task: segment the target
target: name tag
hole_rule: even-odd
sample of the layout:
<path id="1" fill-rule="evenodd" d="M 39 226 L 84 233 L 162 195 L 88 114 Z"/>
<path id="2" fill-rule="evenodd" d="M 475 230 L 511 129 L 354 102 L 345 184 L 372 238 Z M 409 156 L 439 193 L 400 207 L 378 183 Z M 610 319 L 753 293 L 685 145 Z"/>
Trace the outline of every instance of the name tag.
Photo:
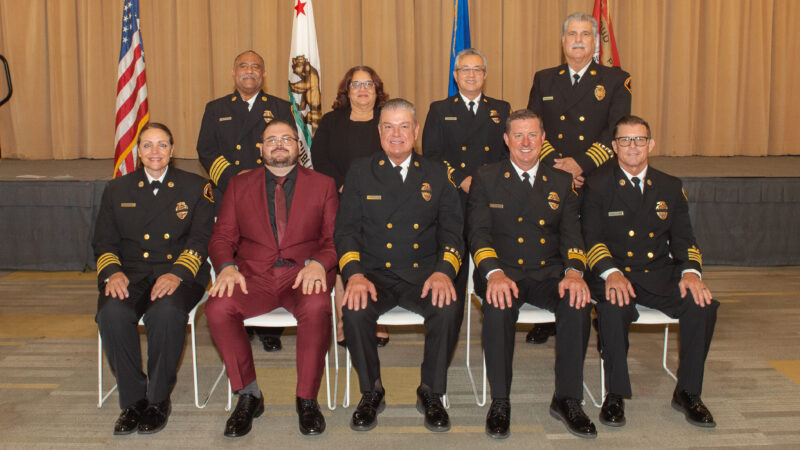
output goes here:
<path id="1" fill-rule="evenodd" d="M 546 96 L 541 99 L 544 101 L 550 101 L 554 100 L 554 97 L 552 96 Z"/>
<path id="2" fill-rule="evenodd" d="M 368 200 L 381 200 L 382 198 L 382 196 L 380 195 L 367 195 L 366 198 Z"/>
<path id="3" fill-rule="evenodd" d="M 491 208 L 499 209 L 503 209 L 504 207 L 504 205 L 503 204 L 495 203 L 490 203 L 489 206 Z"/>
<path id="4" fill-rule="evenodd" d="M 620 216 L 624 216 L 624 211 L 609 211 L 608 214 L 609 217 Z"/>
<path id="5" fill-rule="evenodd" d="M 457 120 L 457 117 L 455 116 L 446 116 L 445 115 L 444 120 L 448 121 L 453 120 L 453 121 Z"/>
<path id="6" fill-rule="evenodd" d="M 221 122 L 224 121 L 228 121 L 232 120 L 232 117 L 230 116 L 226 116 L 228 117 L 222 117 L 217 120 Z"/>
<path id="7" fill-rule="evenodd" d="M 136 203 L 134 202 L 130 203 L 121 203 L 120 206 L 124 208 L 135 207 L 136 207 Z"/>

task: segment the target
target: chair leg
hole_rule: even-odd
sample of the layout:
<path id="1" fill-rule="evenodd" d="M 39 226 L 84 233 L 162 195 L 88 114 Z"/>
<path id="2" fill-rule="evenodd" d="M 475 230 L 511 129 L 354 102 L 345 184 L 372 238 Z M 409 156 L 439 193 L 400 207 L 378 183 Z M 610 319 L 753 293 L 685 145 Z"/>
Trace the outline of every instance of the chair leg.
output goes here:
<path id="1" fill-rule="evenodd" d="M 207 405 L 211 397 L 225 373 L 224 363 L 222 369 L 216 380 L 202 403 L 199 400 L 199 387 L 198 380 L 196 334 L 195 325 L 192 321 L 190 324 L 191 337 L 192 355 L 193 369 L 194 391 L 194 400 L 196 408 L 200 409 L 204 409 Z"/>
<path id="2" fill-rule="evenodd" d="M 487 400 L 487 374 L 485 356 L 485 352 L 482 352 L 482 365 L 483 369 L 482 382 L 482 400 L 477 405 L 481 407 L 485 405 Z"/>
<path id="3" fill-rule="evenodd" d="M 338 355 L 337 332 L 337 318 L 334 292 L 332 288 L 331 293 L 332 323 L 332 343 L 334 355 L 334 361 L 335 369 L 334 382 L 333 403 L 331 406 L 330 383 L 328 386 L 328 404 L 329 410 L 336 410 L 336 403 L 338 396 L 339 359 Z M 326 372 L 328 367 L 327 354 L 326 356 Z"/>
<path id="4" fill-rule="evenodd" d="M 230 380 L 228 379 L 227 387 L 228 395 L 227 404 L 225 408 L 225 411 L 230 411 L 232 407 L 232 391 L 230 383 Z M 223 366 L 223 373 L 224 371 L 224 364 Z"/>
<path id="5" fill-rule="evenodd" d="M 673 372 L 667 367 L 667 354 L 668 344 L 669 324 L 665 324 L 664 337 L 663 351 L 662 362 L 662 366 L 666 373 L 677 383 L 677 378 Z"/>
<path id="6" fill-rule="evenodd" d="M 342 407 L 347 409 L 350 405 L 350 389 L 351 365 L 351 359 L 349 349 L 346 352 L 346 373 L 345 392 L 343 396 Z"/>
<path id="7" fill-rule="evenodd" d="M 103 394 L 103 353 L 102 338 L 98 329 L 98 400 L 97 407 L 101 408 L 110 395 L 117 389 L 116 383 L 107 393 Z"/>

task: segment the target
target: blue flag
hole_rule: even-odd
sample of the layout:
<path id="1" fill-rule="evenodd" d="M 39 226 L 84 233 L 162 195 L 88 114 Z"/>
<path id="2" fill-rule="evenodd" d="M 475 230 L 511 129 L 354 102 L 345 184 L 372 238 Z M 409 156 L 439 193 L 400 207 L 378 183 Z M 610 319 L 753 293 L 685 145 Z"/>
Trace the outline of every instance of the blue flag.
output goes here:
<path id="1" fill-rule="evenodd" d="M 471 47 L 470 36 L 468 0 L 454 0 L 454 15 L 450 54 L 450 62 L 449 83 L 448 96 L 454 95 L 459 91 L 453 76 L 453 71 L 455 70 L 456 56 L 461 50 Z"/>

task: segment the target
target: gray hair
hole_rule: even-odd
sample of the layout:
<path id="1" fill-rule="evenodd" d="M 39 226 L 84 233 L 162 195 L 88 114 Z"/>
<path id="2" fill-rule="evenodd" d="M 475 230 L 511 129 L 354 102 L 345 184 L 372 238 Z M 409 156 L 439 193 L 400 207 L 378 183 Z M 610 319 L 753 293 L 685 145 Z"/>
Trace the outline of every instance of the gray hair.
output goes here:
<path id="1" fill-rule="evenodd" d="M 480 52 L 476 49 L 472 48 L 467 48 L 462 50 L 456 55 L 455 60 L 455 68 L 459 68 L 461 58 L 465 56 L 471 55 L 475 55 L 480 56 L 483 62 L 483 67 L 485 71 L 487 68 L 487 61 L 485 56 Z"/>
<path id="2" fill-rule="evenodd" d="M 562 38 L 565 37 L 567 28 L 569 22 L 573 21 L 584 22 L 590 22 L 592 25 L 592 29 L 595 40 L 599 40 L 598 30 L 598 26 L 597 22 L 594 17 L 588 14 L 581 12 L 576 12 L 569 15 L 564 21 L 562 27 Z"/>
<path id="3" fill-rule="evenodd" d="M 527 109 L 521 109 L 512 112 L 507 119 L 505 123 L 505 132 L 507 135 L 510 131 L 512 122 L 519 120 L 534 119 L 539 120 L 540 128 L 544 131 L 543 121 L 541 117 L 535 113 Z"/>
<path id="4" fill-rule="evenodd" d="M 384 111 L 391 111 L 406 110 L 411 112 L 414 119 L 414 123 L 417 123 L 416 112 L 414 105 L 410 102 L 402 98 L 394 98 L 387 101 L 381 108 L 381 116 Z"/>

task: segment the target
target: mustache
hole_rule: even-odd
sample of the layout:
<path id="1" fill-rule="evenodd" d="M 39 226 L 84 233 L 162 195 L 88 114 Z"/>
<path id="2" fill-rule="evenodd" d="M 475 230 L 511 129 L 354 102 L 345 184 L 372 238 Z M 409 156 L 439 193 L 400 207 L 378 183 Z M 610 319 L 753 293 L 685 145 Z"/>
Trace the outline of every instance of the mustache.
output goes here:
<path id="1" fill-rule="evenodd" d="M 576 43 L 571 46 L 571 49 L 584 49 L 585 51 L 586 47 L 585 44 L 580 43 Z"/>
<path id="2" fill-rule="evenodd" d="M 256 76 L 252 74 L 245 74 L 239 77 L 240 80 L 251 79 L 255 80 L 256 81 L 258 80 Z"/>

